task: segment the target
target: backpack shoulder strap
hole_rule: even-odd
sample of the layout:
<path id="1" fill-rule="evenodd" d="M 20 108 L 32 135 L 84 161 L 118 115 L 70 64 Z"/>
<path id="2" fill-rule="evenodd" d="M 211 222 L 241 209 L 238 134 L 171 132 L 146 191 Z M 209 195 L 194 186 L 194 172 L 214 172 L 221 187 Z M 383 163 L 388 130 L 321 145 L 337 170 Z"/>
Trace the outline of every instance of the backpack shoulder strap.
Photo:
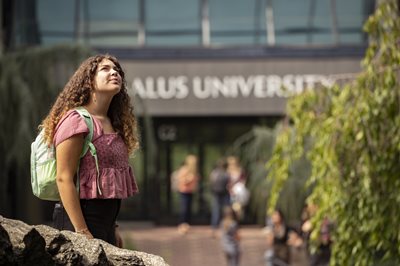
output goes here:
<path id="1" fill-rule="evenodd" d="M 100 195 L 102 195 L 102 192 L 100 188 L 99 171 L 97 152 L 95 147 L 93 143 L 92 143 L 94 131 L 94 124 L 92 116 L 90 114 L 84 107 L 81 106 L 74 109 L 79 113 L 79 115 L 84 119 L 89 131 L 88 135 L 85 138 L 85 140 L 81 155 L 80 157 L 83 158 L 89 149 L 90 151 L 95 160 L 96 167 L 97 173 L 97 188 L 99 192 Z M 78 167 L 77 173 L 79 173 L 79 164 Z M 79 174 L 77 174 L 78 178 L 79 180 Z"/>
<path id="2" fill-rule="evenodd" d="M 77 107 L 79 108 L 75 108 L 75 109 L 79 114 L 82 118 L 84 118 L 86 124 L 89 130 L 89 132 L 85 139 L 85 141 L 83 149 L 81 155 L 82 158 L 86 153 L 90 147 L 89 143 L 91 143 L 93 138 L 94 130 L 94 126 L 93 119 L 89 112 L 84 108 L 82 107 Z"/>

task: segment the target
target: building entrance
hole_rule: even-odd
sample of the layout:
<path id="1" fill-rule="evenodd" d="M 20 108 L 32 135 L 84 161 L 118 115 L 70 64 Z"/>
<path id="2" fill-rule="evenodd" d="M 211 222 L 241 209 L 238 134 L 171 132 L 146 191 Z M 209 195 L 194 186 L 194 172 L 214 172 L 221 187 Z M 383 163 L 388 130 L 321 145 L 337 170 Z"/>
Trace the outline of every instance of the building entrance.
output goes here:
<path id="1" fill-rule="evenodd" d="M 171 176 L 172 172 L 180 167 L 189 153 L 198 156 L 198 163 L 200 179 L 197 191 L 194 195 L 192 209 L 192 222 L 195 224 L 208 224 L 210 213 L 210 202 L 211 198 L 209 186 L 209 175 L 215 163 L 218 159 L 231 153 L 232 149 L 236 140 L 242 135 L 249 131 L 253 126 L 263 124 L 272 124 L 277 120 L 273 118 L 247 117 L 187 117 L 183 118 L 160 118 L 154 119 L 154 127 L 157 139 L 157 180 L 153 183 L 155 195 L 148 195 L 149 198 L 153 198 L 156 203 L 155 207 L 158 211 L 154 213 L 154 220 L 163 224 L 177 224 L 179 220 L 179 193 L 175 191 L 171 188 Z"/>

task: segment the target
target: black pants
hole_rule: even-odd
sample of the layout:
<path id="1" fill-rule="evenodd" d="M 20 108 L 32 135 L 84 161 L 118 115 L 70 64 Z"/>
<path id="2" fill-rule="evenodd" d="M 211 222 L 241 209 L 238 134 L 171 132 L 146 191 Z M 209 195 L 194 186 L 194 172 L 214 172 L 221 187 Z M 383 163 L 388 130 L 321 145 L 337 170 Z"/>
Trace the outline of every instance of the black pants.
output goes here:
<path id="1" fill-rule="evenodd" d="M 192 202 L 193 194 L 191 193 L 180 193 L 181 201 L 181 206 L 180 223 L 185 223 L 189 224 L 191 219 L 191 214 Z"/>
<path id="2" fill-rule="evenodd" d="M 90 231 L 94 238 L 101 239 L 113 245 L 116 245 L 115 232 L 115 222 L 120 209 L 121 201 L 120 199 L 89 199 L 91 200 L 81 199 L 80 202 L 81 207 L 85 221 Z M 75 231 L 73 226 L 62 204 L 61 203 L 57 203 L 54 208 L 53 217 L 54 228 L 61 230 Z"/>

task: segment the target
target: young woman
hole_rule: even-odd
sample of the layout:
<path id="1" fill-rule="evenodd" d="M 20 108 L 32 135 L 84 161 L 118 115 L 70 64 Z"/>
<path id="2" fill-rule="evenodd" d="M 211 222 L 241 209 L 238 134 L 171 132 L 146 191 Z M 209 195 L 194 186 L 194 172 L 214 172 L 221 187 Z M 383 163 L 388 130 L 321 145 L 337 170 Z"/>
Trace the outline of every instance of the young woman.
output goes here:
<path id="1" fill-rule="evenodd" d="M 125 84 L 125 78 L 124 73 L 117 59 L 108 55 L 98 55 L 89 58 L 82 63 L 61 92 L 42 125 L 45 131 L 45 139 L 49 145 L 54 144 L 56 150 L 57 166 L 57 184 L 62 202 L 56 204 L 53 216 L 56 229 L 69 230 L 83 234 L 89 238 L 98 238 L 121 247 L 122 243 L 115 222 L 120 208 L 121 200 L 135 194 L 138 190 L 132 170 L 128 163 L 129 154 L 138 148 L 139 144 L 136 128 L 136 121 Z M 84 119 L 74 110 L 78 107 L 83 107 L 90 113 L 94 125 L 92 142 L 97 150 L 98 162 L 98 170 L 93 156 L 88 152 L 80 159 L 85 137 L 89 131 Z M 79 168 L 79 193 L 76 187 L 76 175 Z"/>

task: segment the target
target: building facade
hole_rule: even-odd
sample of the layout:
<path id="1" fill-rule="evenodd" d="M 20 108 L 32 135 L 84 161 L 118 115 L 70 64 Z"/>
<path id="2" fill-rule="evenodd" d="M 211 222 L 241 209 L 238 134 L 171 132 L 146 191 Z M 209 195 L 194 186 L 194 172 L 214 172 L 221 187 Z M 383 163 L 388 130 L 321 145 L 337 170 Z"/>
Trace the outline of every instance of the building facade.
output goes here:
<path id="1" fill-rule="evenodd" d="M 50 0 L 9 0 L 2 3 L 3 28 L 2 47 L 4 52 L 36 45 L 45 46 L 68 43 L 75 43 L 86 45 L 99 52 L 115 55 L 121 62 L 125 70 L 129 91 L 133 97 L 135 109 L 141 120 L 141 129 L 147 133 L 143 134 L 142 151 L 133 159 L 141 190 L 141 195 L 128 201 L 123 206 L 121 216 L 126 219 L 150 219 L 164 223 L 175 222 L 178 210 L 177 198 L 170 188 L 170 175 L 181 163 L 186 154 L 193 153 L 199 156 L 200 173 L 203 177 L 196 197 L 195 216 L 197 222 L 206 223 L 209 212 L 207 177 L 215 160 L 226 154 L 234 141 L 257 125 L 272 126 L 285 115 L 285 104 L 288 97 L 322 85 L 330 85 L 341 79 L 352 76 L 362 70 L 360 65 L 368 40 L 362 29 L 363 24 L 374 9 L 375 1 L 369 0 L 295 0 L 189 0 L 120 0 L 116 1 L 92 0 L 58 1 Z"/>

